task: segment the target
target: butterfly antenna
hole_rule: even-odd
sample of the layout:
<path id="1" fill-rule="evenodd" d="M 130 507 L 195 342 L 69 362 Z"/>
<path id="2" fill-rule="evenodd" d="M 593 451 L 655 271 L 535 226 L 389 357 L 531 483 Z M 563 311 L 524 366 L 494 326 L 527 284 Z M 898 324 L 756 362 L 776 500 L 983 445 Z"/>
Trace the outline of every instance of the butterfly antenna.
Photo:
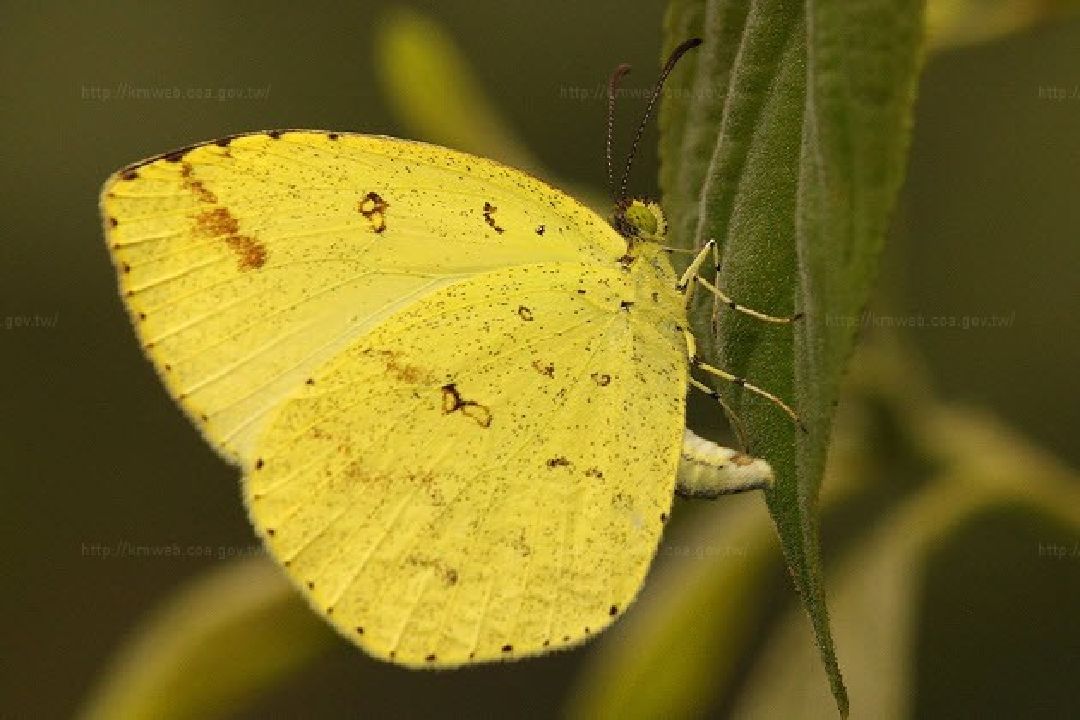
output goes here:
<path id="1" fill-rule="evenodd" d="M 608 88 L 608 112 L 607 121 L 606 154 L 608 188 L 617 204 L 622 198 L 616 195 L 613 172 L 612 153 L 614 122 L 615 99 L 618 86 L 624 76 L 629 73 L 631 66 L 627 64 L 620 64 L 611 75 Z"/>
<path id="2" fill-rule="evenodd" d="M 664 66 L 658 79 L 634 138 L 626 163 L 620 185 L 617 200 L 625 198 L 631 167 L 639 144 L 651 115 L 659 98 L 666 80 L 683 54 L 703 43 L 700 38 L 692 38 L 682 43 L 674 49 Z M 610 157 L 610 142 L 611 116 L 609 110 L 609 159 Z"/>

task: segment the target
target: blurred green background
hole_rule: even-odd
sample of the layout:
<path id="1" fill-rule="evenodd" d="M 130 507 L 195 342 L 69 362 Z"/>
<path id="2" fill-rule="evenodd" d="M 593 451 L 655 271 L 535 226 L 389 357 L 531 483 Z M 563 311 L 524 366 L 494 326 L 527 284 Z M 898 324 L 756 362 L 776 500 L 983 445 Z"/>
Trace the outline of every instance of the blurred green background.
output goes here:
<path id="1" fill-rule="evenodd" d="M 379 85 L 372 45 L 385 4 L 198 3 L 181 6 L 88 3 L 0 4 L 0 117 L 7 141 L 3 150 L 4 241 L 0 245 L 0 376 L 4 383 L 0 462 L 4 578 L 1 692 L 4 715 L 71 715 L 137 622 L 191 579 L 257 548 L 239 497 L 238 473 L 218 460 L 166 395 L 134 339 L 118 297 L 97 214 L 97 191 L 108 173 L 131 161 L 185 144 L 245 130 L 291 126 L 408 135 Z M 1080 462 L 1080 417 L 1075 370 L 1080 353 L 1080 202 L 1080 20 L 1043 25 L 989 43 L 937 52 L 927 63 L 917 107 L 910 169 L 884 263 L 879 299 L 865 319 L 868 336 L 888 326 L 918 353 L 940 397 L 991 410 L 1022 435 L 1075 468 Z M 920 717 L 996 716 L 1059 717 L 1080 714 L 1080 621 L 1080 532 L 1028 513 L 991 513 L 958 534 L 930 562 L 919 616 L 914 708 Z M 418 3 L 460 43 L 479 82 L 525 145 L 556 178 L 599 195 L 603 187 L 604 82 L 616 63 L 632 62 L 631 89 L 651 85 L 659 56 L 663 2 L 509 4 L 486 1 L 452 4 Z M 256 701 L 241 717 L 294 716 L 555 715 L 565 707 L 579 673 L 605 639 L 572 652 L 516 664 L 440 673 L 415 673 L 375 662 L 342 641 Z M 632 185 L 635 194 L 656 196 L 656 128 L 648 130 Z M 208 99 L 133 98 L 125 88 L 210 92 Z M 177 556 L 135 558 L 114 556 L 123 544 L 177 548 Z M 839 516 L 825 535 L 827 570 L 832 539 L 855 535 L 859 518 Z M 659 554 L 660 565 L 695 552 L 676 530 Z M 620 117 L 623 143 L 644 101 L 627 99 Z M 791 587 L 778 571 L 769 604 L 793 602 Z M 874 699 L 854 696 L 854 717 L 864 716 Z M 999 318 L 992 327 L 964 327 L 966 318 Z M 732 700 L 717 699 L 709 714 L 733 711 Z M 1064 558 L 1043 551 L 1050 545 L 1069 549 Z M 674 592 L 651 581 L 644 593 Z"/>

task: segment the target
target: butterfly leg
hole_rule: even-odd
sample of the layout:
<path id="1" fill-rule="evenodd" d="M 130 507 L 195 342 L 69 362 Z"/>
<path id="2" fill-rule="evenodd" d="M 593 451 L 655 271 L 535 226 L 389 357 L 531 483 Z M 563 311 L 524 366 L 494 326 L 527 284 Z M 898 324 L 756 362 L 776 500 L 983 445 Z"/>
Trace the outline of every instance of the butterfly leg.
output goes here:
<path id="1" fill-rule="evenodd" d="M 780 317 L 764 314 L 736 303 L 714 285 L 700 276 L 698 271 L 711 253 L 715 263 L 719 264 L 715 240 L 709 240 L 698 253 L 681 277 L 677 285 L 678 290 L 684 294 L 685 304 L 689 308 L 695 285 L 700 284 L 709 290 L 731 308 L 755 318 L 768 322 L 789 323 L 800 318 L 801 313 L 788 317 Z M 744 378 L 732 374 L 701 361 L 697 354 L 696 342 L 689 330 L 683 330 L 687 342 L 688 356 L 693 367 L 741 387 L 770 401 L 782 409 L 803 432 L 807 431 L 796 412 L 788 405 L 775 395 L 750 383 Z M 733 412 L 724 405 L 729 417 L 735 417 Z M 719 398 L 715 391 L 709 391 L 712 397 Z"/>
<path id="2" fill-rule="evenodd" d="M 691 355 L 691 362 L 692 366 L 721 379 L 743 388 L 759 396 L 768 400 L 782 409 L 803 432 L 808 432 L 798 415 L 789 405 L 775 395 L 750 383 L 744 378 L 737 376 L 708 364 Z"/>
<path id="3" fill-rule="evenodd" d="M 698 251 L 691 249 L 685 248 L 681 248 L 670 246 L 660 246 L 660 249 L 671 254 L 692 254 L 696 256 L 698 253 Z"/>
<path id="4" fill-rule="evenodd" d="M 715 252 L 715 241 L 709 240 L 696 255 L 679 280 L 676 286 L 677 290 L 684 295 L 684 306 L 689 308 L 693 297 L 693 292 L 696 286 L 693 282 L 694 278 L 698 277 L 698 273 L 701 267 L 706 260 L 710 252 Z"/>
<path id="5" fill-rule="evenodd" d="M 782 409 L 803 432 L 808 432 L 798 415 L 792 408 L 775 395 L 750 383 L 744 378 L 734 375 L 702 361 L 697 354 L 697 346 L 696 341 L 689 329 L 684 329 L 683 333 L 687 346 L 688 356 L 691 366 L 743 388 L 768 400 Z M 705 392 L 719 401 L 719 395 L 702 383 Z M 735 417 L 734 412 L 724 404 L 725 411 L 729 412 L 731 417 Z"/>
<path id="6" fill-rule="evenodd" d="M 765 322 L 787 324 L 802 318 L 802 312 L 791 316 L 774 316 L 753 309 L 736 302 L 714 284 L 701 275 L 699 271 L 711 252 L 713 258 L 714 268 L 718 272 L 720 268 L 719 250 L 715 240 L 709 240 L 700 250 L 680 279 L 677 286 L 678 290 L 684 294 L 686 307 L 690 306 L 695 286 L 700 285 L 713 294 L 722 304 L 736 311 Z"/>
<path id="7" fill-rule="evenodd" d="M 737 303 L 722 291 L 714 284 L 700 275 L 695 275 L 693 279 L 695 283 L 700 285 L 710 292 L 723 304 L 731 309 L 764 322 L 787 324 L 799 320 L 802 316 L 802 312 L 791 316 L 775 316 L 767 314 Z"/>

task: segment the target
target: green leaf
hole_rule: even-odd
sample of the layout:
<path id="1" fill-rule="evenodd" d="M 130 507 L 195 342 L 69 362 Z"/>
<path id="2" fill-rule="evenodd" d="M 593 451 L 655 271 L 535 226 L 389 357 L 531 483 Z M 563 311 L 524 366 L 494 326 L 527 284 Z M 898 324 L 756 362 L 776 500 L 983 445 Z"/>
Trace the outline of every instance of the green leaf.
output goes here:
<path id="1" fill-rule="evenodd" d="M 768 458 L 777 474 L 777 486 L 765 495 L 792 575 L 810 618 L 837 706 L 846 716 L 847 698 L 836 659 L 825 605 L 816 522 L 816 504 L 841 377 L 854 345 L 857 318 L 870 293 L 892 206 L 902 178 L 920 53 L 922 6 L 918 0 L 676 0 L 669 9 L 665 45 L 669 48 L 694 33 L 705 39 L 695 64 L 673 79 L 689 88 L 689 93 L 669 92 L 662 108 L 661 181 L 674 244 L 699 248 L 711 237 L 723 248 L 718 284 L 739 302 L 776 316 L 801 311 L 805 317 L 792 328 L 753 321 L 699 295 L 691 320 L 705 358 L 792 402 L 809 430 L 803 436 L 777 408 L 750 393 L 728 386 L 719 386 L 748 428 L 754 452 Z"/>
<path id="2" fill-rule="evenodd" d="M 300 669 L 333 644 L 335 636 L 320 617 L 313 612 L 275 566 L 262 558 L 233 563 L 197 579 L 167 600 L 165 604 L 142 623 L 105 672 L 79 715 L 87 720 L 119 718 L 169 720 L 220 717 L 232 713 L 257 694 Z"/>

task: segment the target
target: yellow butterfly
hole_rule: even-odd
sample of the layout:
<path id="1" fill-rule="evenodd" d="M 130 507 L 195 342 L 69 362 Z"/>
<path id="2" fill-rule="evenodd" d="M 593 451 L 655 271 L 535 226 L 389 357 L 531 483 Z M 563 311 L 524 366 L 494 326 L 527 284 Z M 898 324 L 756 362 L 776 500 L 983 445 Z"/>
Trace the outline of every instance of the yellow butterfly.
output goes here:
<path id="1" fill-rule="evenodd" d="M 685 309 L 696 284 L 720 292 L 697 274 L 712 245 L 678 278 L 663 245 L 665 222 L 657 204 L 621 200 L 614 225 L 555 188 L 496 162 L 417 142 L 348 133 L 290 130 L 232 136 L 154 157 L 117 172 L 104 185 L 100 204 L 122 294 L 145 350 L 171 393 L 219 453 L 242 468 L 249 515 L 269 551 L 312 603 L 340 632 L 377 657 L 413 666 L 445 666 L 527 656 L 578 643 L 611 623 L 633 601 L 655 553 L 680 472 L 684 494 L 703 495 L 766 486 L 772 479 L 767 463 L 701 440 L 684 428 L 687 385 L 717 394 L 688 375 L 695 354 Z M 744 382 L 698 361 L 707 372 Z"/>

